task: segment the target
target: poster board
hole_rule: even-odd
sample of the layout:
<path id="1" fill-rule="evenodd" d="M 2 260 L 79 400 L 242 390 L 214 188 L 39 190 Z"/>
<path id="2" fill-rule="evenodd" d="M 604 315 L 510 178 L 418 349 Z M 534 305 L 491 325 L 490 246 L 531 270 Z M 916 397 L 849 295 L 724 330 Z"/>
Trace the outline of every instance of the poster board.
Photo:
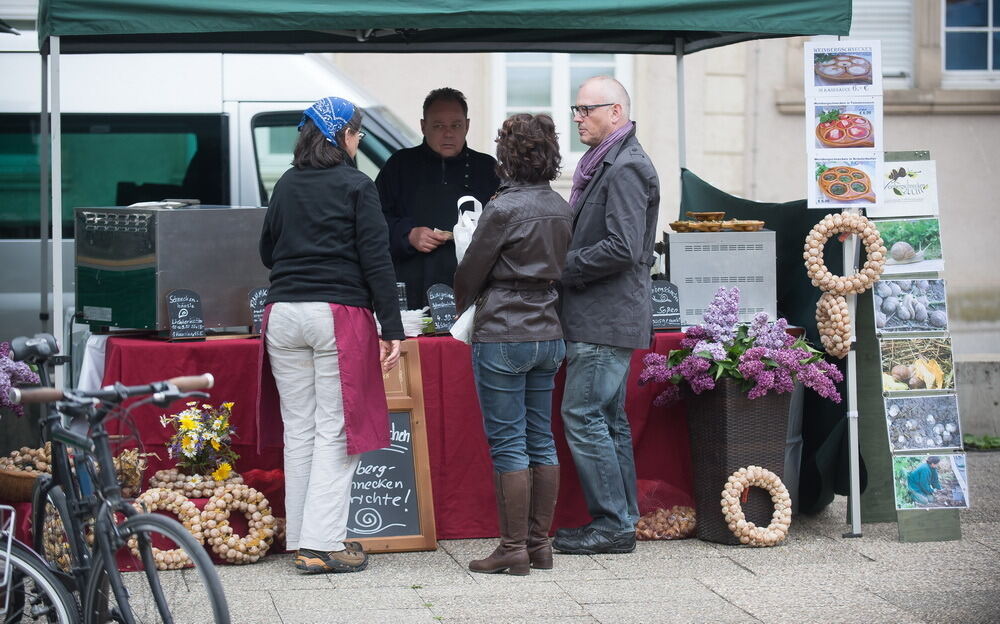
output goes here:
<path id="1" fill-rule="evenodd" d="M 414 339 L 402 342 L 399 364 L 383 376 L 390 418 L 391 446 L 364 454 L 357 468 L 352 486 L 352 500 L 348 520 L 348 539 L 361 542 L 366 551 L 372 553 L 435 550 L 437 546 L 418 344 Z"/>

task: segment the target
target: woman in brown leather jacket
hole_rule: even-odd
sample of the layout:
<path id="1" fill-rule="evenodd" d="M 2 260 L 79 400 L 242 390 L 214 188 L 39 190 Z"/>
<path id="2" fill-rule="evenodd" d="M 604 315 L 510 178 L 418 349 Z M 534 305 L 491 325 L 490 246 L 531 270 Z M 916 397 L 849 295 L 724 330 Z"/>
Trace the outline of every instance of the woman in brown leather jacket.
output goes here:
<path id="1" fill-rule="evenodd" d="M 550 425 L 553 378 L 566 352 L 557 310 L 558 293 L 555 284 L 562 273 L 572 233 L 572 212 L 566 201 L 549 186 L 559 173 L 560 158 L 554 124 L 548 115 L 517 114 L 504 121 L 497 138 L 497 170 L 503 184 L 485 208 L 476 231 L 455 276 L 455 293 L 458 313 L 476 302 L 472 339 L 472 361 L 484 424 L 494 466 L 494 479 L 501 531 L 500 543 L 489 557 L 469 563 L 470 571 L 527 575 L 531 568 L 550 569 L 553 565 L 549 532 L 558 491 L 559 465 Z"/>

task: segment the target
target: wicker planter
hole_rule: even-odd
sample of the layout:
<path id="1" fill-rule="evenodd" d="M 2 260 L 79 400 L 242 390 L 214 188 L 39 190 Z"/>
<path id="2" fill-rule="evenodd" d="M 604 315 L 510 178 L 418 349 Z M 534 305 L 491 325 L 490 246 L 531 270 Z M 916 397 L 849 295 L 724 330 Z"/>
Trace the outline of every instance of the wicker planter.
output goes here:
<path id="1" fill-rule="evenodd" d="M 716 382 L 716 389 L 697 395 L 687 392 L 685 399 L 690 438 L 697 520 L 696 534 L 699 539 L 724 544 L 740 544 L 728 527 L 720 508 L 721 493 L 729 476 L 739 468 L 751 465 L 761 466 L 779 475 L 783 474 L 786 436 L 790 398 L 789 394 L 771 394 L 752 400 L 748 399 L 736 380 L 723 378 Z M 763 526 L 769 525 L 774 506 L 765 491 L 753 487 L 748 502 L 742 504 L 747 521 Z"/>

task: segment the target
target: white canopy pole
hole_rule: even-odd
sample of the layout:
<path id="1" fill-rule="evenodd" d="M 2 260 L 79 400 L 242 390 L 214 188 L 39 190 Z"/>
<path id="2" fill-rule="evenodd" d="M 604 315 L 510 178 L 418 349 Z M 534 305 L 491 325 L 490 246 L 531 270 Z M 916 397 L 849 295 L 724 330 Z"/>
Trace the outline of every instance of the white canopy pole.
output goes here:
<path id="1" fill-rule="evenodd" d="M 851 532 L 843 534 L 843 537 L 861 537 L 860 466 L 859 451 L 859 426 L 857 401 L 856 330 L 856 307 L 857 295 L 851 294 L 846 297 L 848 305 L 848 311 L 851 322 L 851 347 L 847 356 L 846 379 L 848 428 L 850 492 L 849 500 L 850 506 Z M 846 238 L 843 249 L 843 276 L 856 275 L 858 263 L 856 256 L 858 254 L 857 235 L 851 235 Z M 844 213 L 860 214 L 860 209 L 843 209 Z"/>
<path id="2" fill-rule="evenodd" d="M 50 284 L 49 265 L 50 249 L 49 251 L 50 172 L 51 136 L 49 122 L 49 114 L 48 79 L 49 75 L 48 54 L 41 54 L 41 93 L 39 157 L 40 161 L 39 179 L 40 267 L 39 282 L 40 302 L 39 311 L 40 331 L 45 332 L 50 331 L 49 296 Z"/>
<path id="3" fill-rule="evenodd" d="M 676 37 L 675 42 L 676 74 L 678 131 L 677 135 L 679 167 L 686 168 L 686 136 L 685 132 L 686 120 L 685 110 L 684 55 L 684 40 Z"/>
<path id="4" fill-rule="evenodd" d="M 50 40 L 51 68 L 51 106 L 52 114 L 51 183 L 52 195 L 51 210 L 52 236 L 53 312 L 52 316 L 53 334 L 62 353 L 68 353 L 68 346 L 65 341 L 63 318 L 63 302 L 62 223 L 61 145 L 60 66 L 60 38 L 54 35 Z M 65 376 L 63 367 L 57 366 L 54 371 L 54 384 L 56 388 L 65 388 Z"/>

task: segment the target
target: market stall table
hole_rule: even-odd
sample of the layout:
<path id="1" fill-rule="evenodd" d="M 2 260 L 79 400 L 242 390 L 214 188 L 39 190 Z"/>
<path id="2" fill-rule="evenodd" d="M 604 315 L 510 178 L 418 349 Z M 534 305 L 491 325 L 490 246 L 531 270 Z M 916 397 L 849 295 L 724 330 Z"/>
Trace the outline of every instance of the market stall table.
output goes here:
<path id="1" fill-rule="evenodd" d="M 446 336 L 418 338 L 437 535 L 439 539 L 490 537 L 498 534 L 490 459 L 474 385 L 469 346 Z M 217 378 L 210 402 L 234 401 L 232 421 L 238 433 L 232 448 L 241 456 L 236 466 L 240 472 L 281 468 L 281 440 L 264 440 L 263 453 L 257 454 L 256 412 L 258 339 L 230 339 L 195 342 L 167 342 L 156 339 L 112 337 L 107 342 L 103 383 L 138 384 L 174 376 L 210 372 Z M 651 494 L 661 506 L 691 503 L 691 473 L 687 429 L 682 406 L 655 407 L 651 404 L 659 388 L 637 385 L 644 350 L 633 355 L 625 407 L 631 422 L 641 500 Z M 553 427 L 562 469 L 562 482 L 554 526 L 578 526 L 589 519 L 558 411 L 564 384 L 564 371 L 559 372 L 553 397 Z M 160 455 L 151 458 L 147 473 L 173 466 L 163 446 L 173 431 L 160 425 L 161 409 L 146 405 L 133 410 L 133 422 L 146 450 Z M 664 353 L 679 347 L 681 333 L 656 333 L 654 351 Z M 275 508 L 284 507 L 272 491 L 268 493 Z M 280 418 L 280 414 L 263 414 L 263 418 Z"/>

